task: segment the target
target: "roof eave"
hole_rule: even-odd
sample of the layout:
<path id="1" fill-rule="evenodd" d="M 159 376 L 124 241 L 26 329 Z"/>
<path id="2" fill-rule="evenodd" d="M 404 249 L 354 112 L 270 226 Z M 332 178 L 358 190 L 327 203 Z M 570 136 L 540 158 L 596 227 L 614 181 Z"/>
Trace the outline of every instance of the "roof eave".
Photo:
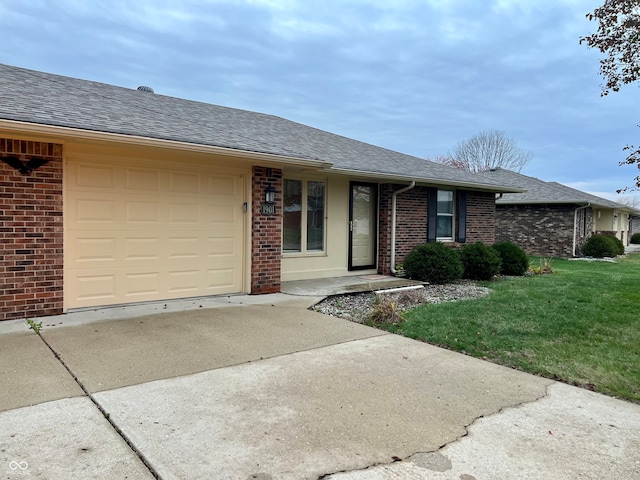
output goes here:
<path id="1" fill-rule="evenodd" d="M 326 169 L 332 166 L 330 162 L 259 152 L 224 147 L 139 136 L 89 130 L 67 127 L 10 120 L 0 119 L 0 129 L 11 133 L 50 136 L 64 140 L 75 140 L 96 141 L 125 144 L 140 146 L 168 148 L 186 151 L 223 155 L 267 162 L 276 164 L 301 166 L 319 169 Z"/>
<path id="2" fill-rule="evenodd" d="M 405 175 L 381 173 L 382 172 L 372 172 L 357 170 L 334 168 L 329 168 L 330 172 L 357 177 L 366 178 L 374 180 L 379 180 L 405 182 L 410 182 L 414 181 L 420 184 L 431 185 L 439 185 L 455 187 L 461 187 L 475 190 L 488 191 L 495 193 L 522 193 L 527 190 L 515 187 L 469 182 L 464 182 L 449 180 L 427 177 L 420 177 Z"/>
<path id="3" fill-rule="evenodd" d="M 537 205 L 550 204 L 564 204 L 562 205 L 574 204 L 586 206 L 591 206 L 601 208 L 624 210 L 622 207 L 618 207 L 601 204 L 597 203 L 593 201 L 574 199 L 576 200 L 510 200 L 500 199 L 496 201 L 497 204 L 510 205 L 520 205 L 533 204 Z"/>

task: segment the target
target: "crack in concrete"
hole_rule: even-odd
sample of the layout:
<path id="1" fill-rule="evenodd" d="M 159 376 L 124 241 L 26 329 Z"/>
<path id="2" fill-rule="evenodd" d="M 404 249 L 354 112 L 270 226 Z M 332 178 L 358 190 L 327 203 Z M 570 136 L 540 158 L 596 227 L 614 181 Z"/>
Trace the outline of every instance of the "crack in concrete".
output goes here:
<path id="1" fill-rule="evenodd" d="M 543 394 L 533 399 L 520 402 L 515 404 L 502 407 L 495 412 L 485 415 L 480 415 L 476 417 L 470 422 L 463 426 L 465 432 L 454 439 L 432 450 L 422 451 L 415 452 L 405 458 L 393 457 L 392 462 L 380 462 L 369 465 L 363 468 L 336 471 L 319 476 L 316 480 L 326 480 L 333 475 L 342 473 L 359 472 L 363 472 L 379 466 L 385 466 L 400 462 L 410 461 L 414 456 L 424 454 L 431 454 L 439 452 L 444 448 L 457 442 L 469 435 L 469 429 L 478 421 L 483 418 L 489 418 L 497 415 L 507 410 L 518 408 L 524 405 L 534 403 L 541 400 L 549 395 L 549 388 L 556 382 L 551 380 L 545 386 L 545 390 Z"/>
<path id="2" fill-rule="evenodd" d="M 115 431 L 123 440 L 127 445 L 146 467 L 152 476 L 156 479 L 161 480 L 161 477 L 145 456 L 134 444 L 122 430 L 115 423 L 110 417 L 110 415 L 95 398 L 91 392 L 84 385 L 71 369 L 64 361 L 61 356 L 46 340 L 39 331 L 37 334 L 55 357 L 67 371 L 84 393 L 99 411 Z"/>

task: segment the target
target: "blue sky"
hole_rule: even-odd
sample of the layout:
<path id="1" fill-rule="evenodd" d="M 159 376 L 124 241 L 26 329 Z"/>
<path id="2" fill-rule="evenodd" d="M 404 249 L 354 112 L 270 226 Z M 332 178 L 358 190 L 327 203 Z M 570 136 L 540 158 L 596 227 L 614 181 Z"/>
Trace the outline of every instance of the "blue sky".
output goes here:
<path id="1" fill-rule="evenodd" d="M 272 114 L 353 138 L 424 158 L 447 154 L 458 142 L 485 130 L 502 130 L 522 148 L 531 151 L 534 158 L 522 173 L 615 199 L 615 190 L 630 185 L 639 171 L 633 166 L 617 166 L 624 157 L 623 146 L 640 143 L 639 87 L 634 84 L 606 97 L 600 97 L 599 53 L 579 44 L 579 38 L 597 28 L 584 17 L 603 0 L 217 0 L 211 1 L 179 0 L 93 1 L 81 0 L 1 0 L 0 11 L 3 27 L 0 55 L 1 63 L 134 88 L 140 85 L 151 85 L 157 93 Z"/>

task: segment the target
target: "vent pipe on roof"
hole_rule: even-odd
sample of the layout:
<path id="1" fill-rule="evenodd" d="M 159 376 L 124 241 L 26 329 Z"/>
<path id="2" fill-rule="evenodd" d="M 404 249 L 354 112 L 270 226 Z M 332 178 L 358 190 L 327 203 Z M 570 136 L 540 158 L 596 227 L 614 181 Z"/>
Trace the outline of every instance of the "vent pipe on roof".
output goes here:
<path id="1" fill-rule="evenodd" d="M 152 93 L 154 93 L 154 91 L 152 87 L 146 86 L 140 86 L 136 88 L 138 89 L 136 90 L 140 91 Z"/>

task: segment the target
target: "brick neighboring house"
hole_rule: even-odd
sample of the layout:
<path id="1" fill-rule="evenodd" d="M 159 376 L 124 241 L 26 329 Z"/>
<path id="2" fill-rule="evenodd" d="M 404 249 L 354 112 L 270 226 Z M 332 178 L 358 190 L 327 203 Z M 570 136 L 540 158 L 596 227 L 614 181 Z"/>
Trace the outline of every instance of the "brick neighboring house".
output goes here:
<path id="1" fill-rule="evenodd" d="M 126 88 L 0 65 L 0 271 L 4 280 L 0 288 L 0 320 L 56 314 L 78 308 L 223 294 L 279 292 L 281 281 L 375 273 L 390 274 L 413 246 L 429 241 L 493 243 L 495 234 L 495 194 L 522 191 L 517 187 L 269 115 L 160 95 L 147 88 Z"/>
<path id="2" fill-rule="evenodd" d="M 511 171 L 498 168 L 487 172 L 480 172 L 480 176 L 520 187 L 527 191 L 523 193 L 507 193 L 496 199 L 496 241 L 510 241 L 518 245 L 531 255 L 537 256 L 570 257 L 580 256 L 583 245 L 591 235 L 599 233 L 613 235 L 628 245 L 629 235 L 629 218 L 636 210 L 625 205 L 577 190 L 555 182 L 547 182 Z"/>

